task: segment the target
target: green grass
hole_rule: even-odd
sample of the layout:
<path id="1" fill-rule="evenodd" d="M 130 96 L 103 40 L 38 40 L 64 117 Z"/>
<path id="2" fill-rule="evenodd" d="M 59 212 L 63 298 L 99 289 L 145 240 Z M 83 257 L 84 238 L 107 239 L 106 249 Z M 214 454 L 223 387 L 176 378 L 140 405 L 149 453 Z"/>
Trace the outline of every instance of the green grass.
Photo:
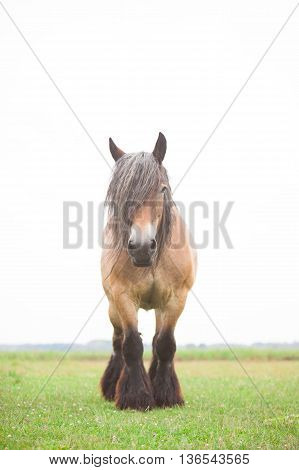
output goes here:
<path id="1" fill-rule="evenodd" d="M 274 349 L 246 347 L 232 347 L 236 355 L 240 360 L 290 360 L 299 361 L 299 349 L 294 349 L 290 348 L 284 349 Z M 217 349 L 202 348 L 178 349 L 176 353 L 176 361 L 185 360 L 191 361 L 194 360 L 235 360 L 234 356 L 228 348 L 224 347 Z M 0 363 L 6 360 L 10 361 L 14 359 L 27 361 L 32 359 L 33 360 L 47 361 L 50 359 L 59 360 L 64 353 L 60 351 L 25 351 L 21 352 L 0 352 Z M 108 359 L 111 353 L 104 351 L 97 352 L 91 351 L 70 352 L 67 356 L 67 359 L 77 360 L 81 361 L 88 360 L 86 361 L 94 360 L 96 361 Z M 144 357 L 147 361 L 151 356 L 151 351 L 145 351 Z"/>
<path id="2" fill-rule="evenodd" d="M 98 392 L 97 384 L 106 364 L 99 354 L 73 353 L 67 356 L 34 404 L 30 404 L 57 363 L 61 353 L 0 353 L 0 448 L 13 449 L 260 449 L 294 449 L 299 447 L 298 421 L 299 417 L 299 369 L 298 352 L 253 350 L 237 350 L 238 356 L 270 407 L 264 403 L 238 363 L 227 356 L 227 351 L 193 350 L 179 352 L 176 367 L 184 393 L 186 403 L 185 407 L 162 410 L 158 409 L 148 412 L 122 411 L 116 410 L 113 403 L 105 402 Z"/>

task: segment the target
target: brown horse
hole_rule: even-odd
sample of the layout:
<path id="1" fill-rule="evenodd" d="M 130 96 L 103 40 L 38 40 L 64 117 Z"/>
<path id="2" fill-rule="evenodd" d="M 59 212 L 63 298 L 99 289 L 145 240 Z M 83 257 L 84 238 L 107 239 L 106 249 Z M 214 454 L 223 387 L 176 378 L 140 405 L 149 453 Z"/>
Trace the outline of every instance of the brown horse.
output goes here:
<path id="1" fill-rule="evenodd" d="M 166 171 L 162 164 L 166 151 L 166 138 L 160 133 L 152 154 L 143 152 L 126 154 L 109 139 L 111 153 L 116 163 L 108 191 L 106 202 L 109 207 L 109 218 L 104 234 L 104 247 L 102 257 L 102 268 L 103 286 L 109 301 L 109 317 L 114 328 L 113 341 L 113 353 L 101 381 L 101 387 L 104 397 L 109 400 L 115 400 L 116 406 L 121 409 L 128 408 L 142 410 L 148 410 L 155 406 L 168 407 L 184 404 L 179 382 L 173 364 L 176 347 L 174 332 L 177 321 L 184 308 L 187 295 L 194 281 L 196 268 L 196 255 L 191 247 L 189 234 L 173 201 Z M 153 340 L 153 355 L 148 375 L 143 364 L 143 345 L 138 329 L 138 308 L 155 309 L 156 319 L 156 330 Z"/>

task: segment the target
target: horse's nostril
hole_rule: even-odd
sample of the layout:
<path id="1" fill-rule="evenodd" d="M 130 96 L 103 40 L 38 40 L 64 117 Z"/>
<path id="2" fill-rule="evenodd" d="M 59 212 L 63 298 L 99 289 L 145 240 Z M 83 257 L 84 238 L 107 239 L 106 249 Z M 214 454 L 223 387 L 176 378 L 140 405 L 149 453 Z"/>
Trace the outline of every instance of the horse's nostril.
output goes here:
<path id="1" fill-rule="evenodd" d="M 128 249 L 131 250 L 135 249 L 136 247 L 136 246 L 132 240 L 129 240 L 128 243 Z"/>
<path id="2" fill-rule="evenodd" d="M 155 239 L 152 239 L 151 241 L 150 248 L 151 250 L 155 250 L 157 245 L 157 243 Z"/>

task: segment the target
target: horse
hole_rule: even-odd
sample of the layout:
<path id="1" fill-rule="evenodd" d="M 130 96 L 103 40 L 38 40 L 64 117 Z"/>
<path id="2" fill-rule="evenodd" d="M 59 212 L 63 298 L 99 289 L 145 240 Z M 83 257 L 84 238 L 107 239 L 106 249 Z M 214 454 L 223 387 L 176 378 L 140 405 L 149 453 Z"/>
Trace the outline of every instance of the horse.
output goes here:
<path id="1" fill-rule="evenodd" d="M 109 145 L 112 156 L 116 162 L 106 197 L 108 208 L 108 219 L 104 232 L 101 265 L 103 287 L 109 301 L 109 315 L 113 328 L 113 352 L 100 383 L 101 390 L 105 399 L 115 402 L 117 408 L 122 409 L 149 410 L 156 406 L 162 408 L 183 405 L 184 401 L 179 381 L 174 368 L 174 359 L 176 348 L 174 332 L 177 321 L 183 311 L 188 293 L 194 282 L 196 271 L 196 254 L 191 245 L 190 235 L 173 200 L 167 172 L 162 163 L 166 152 L 167 143 L 164 135 L 160 132 L 153 152 L 124 153 L 110 138 Z M 138 328 L 138 309 L 155 310 L 156 326 L 152 344 L 152 359 L 147 373 L 143 363 L 143 343 Z"/>

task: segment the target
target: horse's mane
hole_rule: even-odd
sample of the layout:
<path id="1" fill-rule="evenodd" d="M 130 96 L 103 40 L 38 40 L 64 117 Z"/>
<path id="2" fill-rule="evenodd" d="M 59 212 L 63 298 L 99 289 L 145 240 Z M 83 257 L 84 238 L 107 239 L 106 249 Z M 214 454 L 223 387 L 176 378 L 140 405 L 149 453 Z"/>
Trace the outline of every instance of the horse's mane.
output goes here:
<path id="1" fill-rule="evenodd" d="M 109 225 L 113 238 L 113 249 L 117 257 L 123 249 L 127 247 L 132 218 L 136 210 L 159 191 L 162 183 L 166 185 L 166 189 L 164 195 L 163 214 L 156 238 L 157 240 L 157 249 L 155 261 L 157 263 L 165 245 L 169 241 L 172 228 L 172 208 L 173 202 L 166 169 L 158 163 L 151 153 L 140 152 L 132 154 L 124 154 L 117 162 L 114 168 L 111 181 L 108 190 L 105 203 L 108 207 Z"/>

